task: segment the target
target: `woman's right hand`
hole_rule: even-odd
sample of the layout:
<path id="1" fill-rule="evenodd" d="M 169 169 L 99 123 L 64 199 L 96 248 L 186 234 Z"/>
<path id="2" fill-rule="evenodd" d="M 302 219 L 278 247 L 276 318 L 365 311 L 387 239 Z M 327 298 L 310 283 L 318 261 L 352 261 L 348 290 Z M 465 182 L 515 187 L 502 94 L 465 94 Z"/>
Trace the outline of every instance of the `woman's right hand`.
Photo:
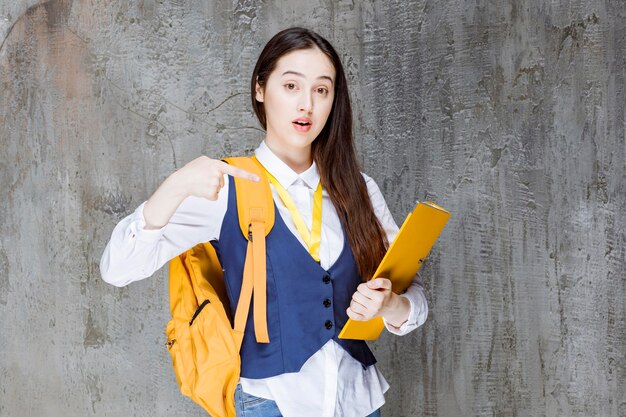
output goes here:
<path id="1" fill-rule="evenodd" d="M 182 201 L 189 196 L 203 197 L 213 201 L 217 200 L 219 192 L 224 185 L 224 175 L 226 174 L 254 181 L 259 181 L 258 177 L 254 174 L 216 159 L 205 156 L 201 156 L 187 163 L 168 177 L 148 200 L 145 205 L 143 211 L 145 223 L 144 229 L 159 229 L 167 223 Z"/>
<path id="2" fill-rule="evenodd" d="M 201 156 L 187 163 L 187 164 L 171 175 L 176 175 L 176 181 L 184 191 L 185 196 L 190 196 L 203 197 L 212 200 L 217 200 L 218 194 L 221 189 L 224 185 L 224 174 L 253 181 L 259 181 L 258 176 L 242 169 L 226 163 L 220 160 L 210 158 L 206 156 Z"/>

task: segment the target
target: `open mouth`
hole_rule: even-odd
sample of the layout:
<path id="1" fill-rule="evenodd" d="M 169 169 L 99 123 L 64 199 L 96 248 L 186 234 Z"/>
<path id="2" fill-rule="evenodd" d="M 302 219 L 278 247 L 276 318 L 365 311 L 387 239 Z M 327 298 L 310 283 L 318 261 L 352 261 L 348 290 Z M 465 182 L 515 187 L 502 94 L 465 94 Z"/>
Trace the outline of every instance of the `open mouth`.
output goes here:
<path id="1" fill-rule="evenodd" d="M 311 123 L 306 121 L 293 121 L 292 123 L 294 127 L 295 130 L 299 132 L 308 132 L 311 128 Z"/>

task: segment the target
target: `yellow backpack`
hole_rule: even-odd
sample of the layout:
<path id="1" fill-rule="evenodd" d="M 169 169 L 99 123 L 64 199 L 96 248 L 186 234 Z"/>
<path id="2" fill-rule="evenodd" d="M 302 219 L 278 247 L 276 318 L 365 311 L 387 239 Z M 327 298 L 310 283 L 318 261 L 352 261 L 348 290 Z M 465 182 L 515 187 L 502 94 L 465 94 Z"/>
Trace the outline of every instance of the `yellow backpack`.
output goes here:
<path id="1" fill-rule="evenodd" d="M 171 318 L 166 327 L 167 347 L 171 356 L 176 377 L 181 392 L 203 407 L 213 417 L 235 417 L 234 393 L 240 377 L 240 351 L 251 300 L 254 293 L 254 325 L 257 343 L 269 343 L 266 313 L 266 258 L 265 237 L 274 225 L 274 202 L 265 172 L 256 159 L 245 157 L 224 158 L 228 163 L 258 175 L 261 181 L 255 182 L 235 177 L 236 198 L 241 231 L 248 240 L 242 287 L 235 315 L 234 329 L 231 325 L 230 308 L 223 278 L 222 269 L 213 246 L 209 242 L 201 243 L 169 261 L 169 286 Z"/>

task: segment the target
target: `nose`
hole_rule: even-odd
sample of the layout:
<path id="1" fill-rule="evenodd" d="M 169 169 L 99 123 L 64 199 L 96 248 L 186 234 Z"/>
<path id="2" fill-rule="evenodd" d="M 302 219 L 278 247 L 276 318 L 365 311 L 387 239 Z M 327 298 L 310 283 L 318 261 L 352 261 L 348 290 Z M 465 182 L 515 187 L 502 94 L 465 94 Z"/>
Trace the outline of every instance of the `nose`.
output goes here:
<path id="1" fill-rule="evenodd" d="M 301 95 L 300 99 L 300 103 L 298 106 L 298 110 L 300 111 L 304 111 L 308 113 L 311 113 L 313 106 L 312 94 L 309 92 L 305 92 Z"/>

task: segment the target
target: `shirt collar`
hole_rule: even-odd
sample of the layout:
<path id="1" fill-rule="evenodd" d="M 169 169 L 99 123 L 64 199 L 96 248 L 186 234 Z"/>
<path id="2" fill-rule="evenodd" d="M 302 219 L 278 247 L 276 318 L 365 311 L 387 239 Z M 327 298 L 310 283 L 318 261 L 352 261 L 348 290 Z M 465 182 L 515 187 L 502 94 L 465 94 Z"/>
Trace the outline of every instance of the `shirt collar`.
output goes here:
<path id="1" fill-rule="evenodd" d="M 258 161 L 266 168 L 269 173 L 273 175 L 280 184 L 286 189 L 299 179 L 302 179 L 307 186 L 314 190 L 316 189 L 320 180 L 320 176 L 315 161 L 313 161 L 311 166 L 306 170 L 299 174 L 294 171 L 285 163 L 269 148 L 264 139 L 256 149 L 255 154 Z"/>

